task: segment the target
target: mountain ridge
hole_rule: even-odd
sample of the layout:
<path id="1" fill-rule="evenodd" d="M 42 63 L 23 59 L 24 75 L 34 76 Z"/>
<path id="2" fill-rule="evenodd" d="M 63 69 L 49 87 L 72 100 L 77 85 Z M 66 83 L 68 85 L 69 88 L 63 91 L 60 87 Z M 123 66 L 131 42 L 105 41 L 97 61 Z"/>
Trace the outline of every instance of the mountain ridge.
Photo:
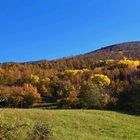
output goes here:
<path id="1" fill-rule="evenodd" d="M 131 42 L 125 42 L 117 44 L 111 45 L 104 47 L 101 48 L 94 51 L 77 56 L 75 57 L 84 58 L 90 58 L 98 60 L 111 59 L 123 59 L 125 57 L 129 59 L 140 59 L 140 41 L 135 41 Z"/>
<path id="2" fill-rule="evenodd" d="M 105 47 L 101 47 L 101 48 L 90 52 L 78 55 L 69 57 L 60 58 L 52 60 L 48 60 L 46 59 L 34 61 L 20 62 L 22 64 L 34 64 L 44 62 L 52 62 L 61 60 L 65 59 L 69 60 L 68 59 L 78 58 L 76 59 L 92 59 L 99 60 L 112 59 L 116 60 L 117 59 L 121 59 L 125 58 L 135 60 L 140 60 L 140 41 L 133 41 L 129 42 L 124 42 L 116 44 L 110 45 Z M 9 64 L 14 63 L 19 63 L 17 62 L 6 62 L 4 63 L 1 64 L 11 63 Z"/>
<path id="3" fill-rule="evenodd" d="M 82 59 L 92 59 L 99 60 L 112 59 L 116 60 L 117 59 L 122 59 L 126 58 L 135 60 L 139 60 L 140 58 L 140 41 L 133 41 L 129 42 L 124 42 L 116 44 L 110 45 L 105 47 L 101 47 L 101 48 L 90 52 L 78 55 L 70 57 L 66 57 L 58 59 L 50 60 L 45 60 L 47 59 L 36 61 L 24 62 L 27 63 L 34 63 L 32 64 L 36 63 L 45 62 L 50 62 L 59 61 L 63 59 L 68 59 L 66 60 L 75 58 Z"/>

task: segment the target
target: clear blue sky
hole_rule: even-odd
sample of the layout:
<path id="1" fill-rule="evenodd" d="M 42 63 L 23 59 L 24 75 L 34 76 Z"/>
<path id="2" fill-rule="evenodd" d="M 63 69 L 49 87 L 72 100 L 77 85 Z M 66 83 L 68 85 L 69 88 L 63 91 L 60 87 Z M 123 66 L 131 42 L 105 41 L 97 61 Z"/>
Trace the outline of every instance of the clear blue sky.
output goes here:
<path id="1" fill-rule="evenodd" d="M 5 62 L 10 61 L 19 62 L 36 60 L 45 59 L 52 59 L 61 58 L 66 56 L 70 56 L 87 52 L 97 49 L 104 46 L 122 42 L 131 41 L 140 41 L 140 0 L 1 0 L 0 3 L 0 62 Z"/>

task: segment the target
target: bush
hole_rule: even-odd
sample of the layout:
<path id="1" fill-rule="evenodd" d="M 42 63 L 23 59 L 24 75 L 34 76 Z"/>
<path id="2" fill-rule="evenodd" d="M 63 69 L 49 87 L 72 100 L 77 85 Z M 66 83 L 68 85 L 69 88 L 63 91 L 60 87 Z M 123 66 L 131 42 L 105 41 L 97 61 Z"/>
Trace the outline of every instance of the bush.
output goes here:
<path id="1" fill-rule="evenodd" d="M 28 140 L 50 140 L 51 136 L 50 129 L 48 125 L 49 124 L 43 123 L 37 123 L 34 127 L 31 133 L 28 134 Z"/>

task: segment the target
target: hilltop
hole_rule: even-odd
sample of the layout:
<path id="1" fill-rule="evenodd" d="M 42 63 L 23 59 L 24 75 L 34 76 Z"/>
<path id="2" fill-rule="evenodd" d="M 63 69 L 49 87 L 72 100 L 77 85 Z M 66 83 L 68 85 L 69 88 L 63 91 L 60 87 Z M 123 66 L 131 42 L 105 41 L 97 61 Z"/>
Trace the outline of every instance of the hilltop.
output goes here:
<path id="1" fill-rule="evenodd" d="M 43 60 L 31 62 L 26 62 L 29 64 L 33 64 L 45 62 L 49 63 L 58 62 L 62 60 L 71 61 L 71 59 L 79 59 L 83 60 L 84 59 L 101 60 L 112 59 L 114 60 L 121 59 L 125 58 L 135 60 L 139 60 L 140 58 L 140 41 L 135 41 L 133 42 L 126 42 L 118 44 L 111 45 L 109 46 L 103 47 L 94 51 L 88 52 L 90 53 L 81 54 L 76 56 L 63 58 L 55 60 L 50 60 L 52 61 L 47 60 Z"/>
<path id="2" fill-rule="evenodd" d="M 98 60 L 113 59 L 121 59 L 125 57 L 129 59 L 138 59 L 139 61 L 140 57 L 140 41 L 135 41 L 137 42 L 128 42 L 112 45 L 105 47 L 102 48 L 88 53 L 81 55 L 75 57 L 82 58 L 90 58 Z"/>
<path id="3" fill-rule="evenodd" d="M 71 57 L 59 58 L 55 60 L 49 60 L 43 59 L 45 60 L 32 61 L 21 63 L 22 64 L 33 64 L 48 63 L 52 63 L 56 62 L 55 63 L 63 60 L 70 61 L 73 59 L 77 59 L 81 60 L 85 59 L 100 60 L 112 59 L 114 60 L 121 59 L 125 58 L 135 60 L 139 60 L 140 58 L 140 41 L 134 41 L 132 42 L 126 42 L 118 44 L 111 45 L 109 46 L 103 47 L 94 51 L 92 51 L 88 53 L 78 55 Z M 5 64 L 18 64 L 15 62 L 5 62 L 7 63 L 2 63 Z"/>

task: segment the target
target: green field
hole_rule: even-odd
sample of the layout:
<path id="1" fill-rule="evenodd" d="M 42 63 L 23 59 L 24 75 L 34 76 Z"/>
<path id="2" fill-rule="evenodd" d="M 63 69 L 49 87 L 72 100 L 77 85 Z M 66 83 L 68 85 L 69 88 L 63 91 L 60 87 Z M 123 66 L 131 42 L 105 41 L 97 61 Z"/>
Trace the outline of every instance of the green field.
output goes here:
<path id="1" fill-rule="evenodd" d="M 22 140 L 26 139 L 27 135 L 33 128 L 36 123 L 40 124 L 43 123 L 49 124 L 49 128 L 51 131 L 51 135 L 52 139 L 57 140 L 140 140 L 140 116 L 138 115 L 131 115 L 120 113 L 108 111 L 88 110 L 47 110 L 31 109 L 27 110 L 19 109 L 3 109 L 5 110 L 0 110 L 0 125 L 5 128 L 12 129 L 6 134 L 10 136 L 10 139 L 15 140 Z M 15 126 L 21 126 L 16 129 Z M 1 130 L 0 133 L 2 133 Z"/>

